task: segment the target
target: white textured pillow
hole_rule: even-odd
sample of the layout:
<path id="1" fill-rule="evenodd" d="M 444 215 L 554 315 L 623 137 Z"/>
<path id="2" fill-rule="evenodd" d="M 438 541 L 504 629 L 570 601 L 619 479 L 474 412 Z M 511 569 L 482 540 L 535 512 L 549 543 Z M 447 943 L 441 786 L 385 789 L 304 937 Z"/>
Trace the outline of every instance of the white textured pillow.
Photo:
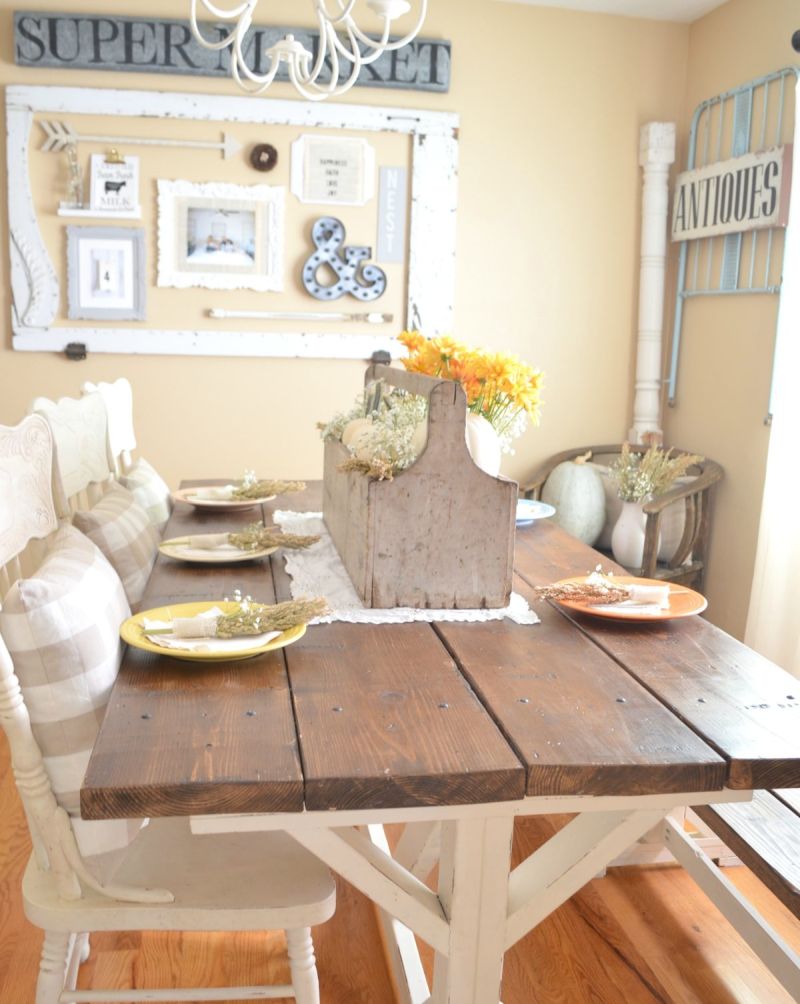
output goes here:
<path id="1" fill-rule="evenodd" d="M 79 819 L 79 790 L 123 653 L 118 628 L 131 613 L 118 576 L 94 544 L 71 526 L 63 526 L 57 533 L 47 556 L 34 576 L 16 581 L 6 595 L 0 614 L 0 631 L 8 648 L 51 783 L 59 803 L 73 818 L 73 827 L 83 856 L 93 857 L 92 870 L 102 874 L 116 860 L 141 826 L 141 820 L 87 821 Z"/>
<path id="2" fill-rule="evenodd" d="M 158 535 L 144 511 L 126 488 L 111 482 L 107 491 L 90 510 L 76 512 L 73 517 L 74 526 L 89 537 L 100 549 L 119 575 L 129 603 L 134 610 L 141 599 L 157 554 Z"/>
<path id="3" fill-rule="evenodd" d="M 130 491 L 140 506 L 145 510 L 151 523 L 161 535 L 172 511 L 172 500 L 169 488 L 154 468 L 144 458 L 139 458 L 130 469 L 120 476 L 119 483 Z"/>

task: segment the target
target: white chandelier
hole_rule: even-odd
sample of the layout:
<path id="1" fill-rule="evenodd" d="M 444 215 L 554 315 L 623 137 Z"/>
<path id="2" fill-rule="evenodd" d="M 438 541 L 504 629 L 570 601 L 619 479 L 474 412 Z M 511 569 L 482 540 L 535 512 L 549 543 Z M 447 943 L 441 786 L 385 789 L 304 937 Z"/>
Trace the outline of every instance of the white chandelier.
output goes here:
<path id="1" fill-rule="evenodd" d="M 265 55 L 269 60 L 269 70 L 263 74 L 254 73 L 244 59 L 244 38 L 252 24 L 254 12 L 259 0 L 246 0 L 227 10 L 219 8 L 210 0 L 200 0 L 206 11 L 219 22 L 235 22 L 229 33 L 219 40 L 213 41 L 202 36 L 197 20 L 198 0 L 191 0 L 190 16 L 193 35 L 206 49 L 221 50 L 231 46 L 231 74 L 242 89 L 258 95 L 267 89 L 274 80 L 282 62 L 286 62 L 289 79 L 299 93 L 308 100 L 317 101 L 342 94 L 353 86 L 362 67 L 371 64 L 385 52 L 399 49 L 413 40 L 422 26 L 426 14 L 427 0 L 418 0 L 419 13 L 413 28 L 400 39 L 389 41 L 392 21 L 410 12 L 411 4 L 405 0 L 366 0 L 366 5 L 382 24 L 377 38 L 370 37 L 356 24 L 354 12 L 358 0 L 335 0 L 336 10 L 328 12 L 325 0 L 311 0 L 319 30 L 319 47 L 316 57 L 290 34 L 266 50 Z M 328 61 L 331 74 L 329 82 L 317 82 Z"/>

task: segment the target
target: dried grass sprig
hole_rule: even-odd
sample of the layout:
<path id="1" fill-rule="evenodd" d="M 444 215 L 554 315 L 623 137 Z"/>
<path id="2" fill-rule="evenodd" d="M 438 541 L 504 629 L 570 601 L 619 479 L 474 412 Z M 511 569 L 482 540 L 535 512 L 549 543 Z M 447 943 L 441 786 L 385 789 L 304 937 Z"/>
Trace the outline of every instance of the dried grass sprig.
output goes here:
<path id="1" fill-rule="evenodd" d="M 236 500 L 255 499 L 303 491 L 306 489 L 306 483 L 301 481 L 290 481 L 265 479 L 243 483 L 232 492 L 231 498 Z"/>
<path id="2" fill-rule="evenodd" d="M 351 457 L 338 465 L 337 469 L 344 472 L 351 471 L 356 471 L 360 473 L 365 474 L 378 480 L 393 480 L 394 467 L 391 462 L 377 457 L 373 458 L 369 461 L 360 460 L 355 457 Z"/>

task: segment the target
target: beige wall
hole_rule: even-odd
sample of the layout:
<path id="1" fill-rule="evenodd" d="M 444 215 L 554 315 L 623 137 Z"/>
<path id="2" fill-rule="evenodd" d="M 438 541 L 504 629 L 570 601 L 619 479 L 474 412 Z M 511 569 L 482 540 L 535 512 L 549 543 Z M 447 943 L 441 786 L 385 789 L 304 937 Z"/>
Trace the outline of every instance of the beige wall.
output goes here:
<path id="1" fill-rule="evenodd" d="M 726 478 L 717 491 L 707 592 L 710 599 L 710 619 L 739 637 L 744 633 L 754 562 L 769 430 L 764 421 L 768 403 L 770 375 L 776 324 L 777 297 L 768 295 L 691 299 L 685 307 L 676 407 L 666 410 L 665 423 L 667 441 L 708 455 L 723 464 Z M 699 102 L 770 72 L 798 62 L 789 42 L 793 31 L 800 27 L 800 10 L 795 0 L 732 0 L 690 27 L 687 97 L 678 162 L 685 164 L 689 120 Z"/>
<path id="2" fill-rule="evenodd" d="M 638 177 L 636 160 L 639 126 L 650 119 L 676 119 L 682 110 L 688 27 L 476 1 L 436 0 L 427 23 L 427 34 L 453 39 L 453 86 L 448 96 L 362 89 L 347 96 L 350 101 L 452 110 L 461 114 L 456 331 L 464 339 L 514 351 L 547 371 L 546 403 L 541 427 L 527 436 L 505 470 L 515 476 L 552 451 L 589 438 L 620 438 L 629 411 L 636 280 Z M 0 315 L 4 331 L 0 359 L 0 422 L 17 421 L 33 394 L 72 394 L 82 380 L 127 375 L 134 384 L 137 429 L 143 453 L 174 483 L 182 477 L 237 473 L 253 465 L 265 474 L 313 477 L 321 473 L 321 450 L 314 423 L 349 403 L 359 387 L 363 365 L 347 361 L 95 356 L 73 364 L 56 355 L 10 351 L 7 247 L 0 241 Z M 238 93 L 231 82 L 152 75 L 28 70 L 12 66 L 11 11 L 27 4 L 0 0 L 0 81 Z M 47 9 L 102 11 L 108 7 L 102 0 L 48 0 Z M 138 14 L 182 14 L 187 5 L 179 0 L 135 5 Z M 269 5 L 289 24 L 296 4 Z M 169 153 L 152 152 L 166 163 Z M 285 87 L 276 96 L 291 96 Z"/>
<path id="3" fill-rule="evenodd" d="M 697 100 L 790 61 L 790 0 L 737 0 L 692 26 L 470 0 L 436 0 L 425 33 L 453 40 L 452 89 L 447 96 L 359 89 L 344 101 L 451 110 L 461 115 L 456 308 L 456 333 L 465 340 L 515 352 L 547 371 L 545 403 L 541 427 L 528 433 L 503 468 L 520 478 L 538 459 L 581 442 L 620 440 L 629 426 L 636 323 L 640 177 L 637 161 L 639 128 L 653 119 L 685 124 Z M 54 354 L 11 351 L 7 248 L 0 241 L 0 423 L 16 422 L 33 394 L 75 394 L 81 381 L 127 375 L 134 385 L 137 430 L 142 451 L 174 485 L 183 477 L 238 474 L 252 466 L 261 473 L 314 478 L 321 473 L 321 450 L 314 423 L 348 404 L 361 384 L 362 364 L 350 361 L 291 360 L 94 355 L 78 364 Z M 742 628 L 751 568 L 757 503 L 751 486 L 760 480 L 767 434 L 760 424 L 771 323 L 758 305 L 739 314 L 734 352 L 729 330 L 716 350 L 694 362 L 691 352 L 708 352 L 709 342 L 687 336 L 679 408 L 666 418 L 669 438 L 721 460 L 729 474 L 718 507 L 719 524 L 710 584 L 713 618 L 738 634 Z M 0 83 L 33 83 L 236 93 L 231 82 L 158 76 L 16 69 L 10 44 L 13 8 L 98 12 L 108 9 L 102 0 L 50 0 L 46 5 L 0 0 Z M 720 420 L 702 378 L 710 371 L 731 381 L 730 418 Z M 135 4 L 139 14 L 182 15 L 187 5 L 181 0 Z M 271 5 L 275 20 L 296 21 L 295 3 Z M 169 153 L 153 151 L 151 169 L 167 171 Z M 748 347 L 752 328 L 762 331 L 757 348 Z M 713 312 L 709 327 L 727 328 Z M 288 89 L 276 87 L 275 97 L 292 97 Z M 7 225 L 6 205 L 0 205 L 0 223 Z M 722 547 L 722 539 L 740 542 L 735 549 Z M 718 303 L 698 309 L 721 311 Z M 0 173 L 5 188 L 5 156 Z"/>

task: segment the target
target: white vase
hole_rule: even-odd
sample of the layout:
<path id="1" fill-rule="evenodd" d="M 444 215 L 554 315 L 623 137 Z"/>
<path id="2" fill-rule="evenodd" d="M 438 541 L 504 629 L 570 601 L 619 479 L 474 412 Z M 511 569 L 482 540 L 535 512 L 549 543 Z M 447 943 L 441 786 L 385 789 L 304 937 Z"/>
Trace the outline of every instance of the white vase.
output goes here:
<path id="1" fill-rule="evenodd" d="M 466 415 L 465 436 L 468 449 L 475 464 L 486 473 L 496 477 L 499 473 L 501 460 L 501 446 L 499 438 L 493 426 L 481 415 L 470 412 Z"/>
<path id="2" fill-rule="evenodd" d="M 623 501 L 620 514 L 614 526 L 611 538 L 611 547 L 614 558 L 620 564 L 629 569 L 638 571 L 642 568 L 646 517 L 642 508 L 642 502 Z"/>

